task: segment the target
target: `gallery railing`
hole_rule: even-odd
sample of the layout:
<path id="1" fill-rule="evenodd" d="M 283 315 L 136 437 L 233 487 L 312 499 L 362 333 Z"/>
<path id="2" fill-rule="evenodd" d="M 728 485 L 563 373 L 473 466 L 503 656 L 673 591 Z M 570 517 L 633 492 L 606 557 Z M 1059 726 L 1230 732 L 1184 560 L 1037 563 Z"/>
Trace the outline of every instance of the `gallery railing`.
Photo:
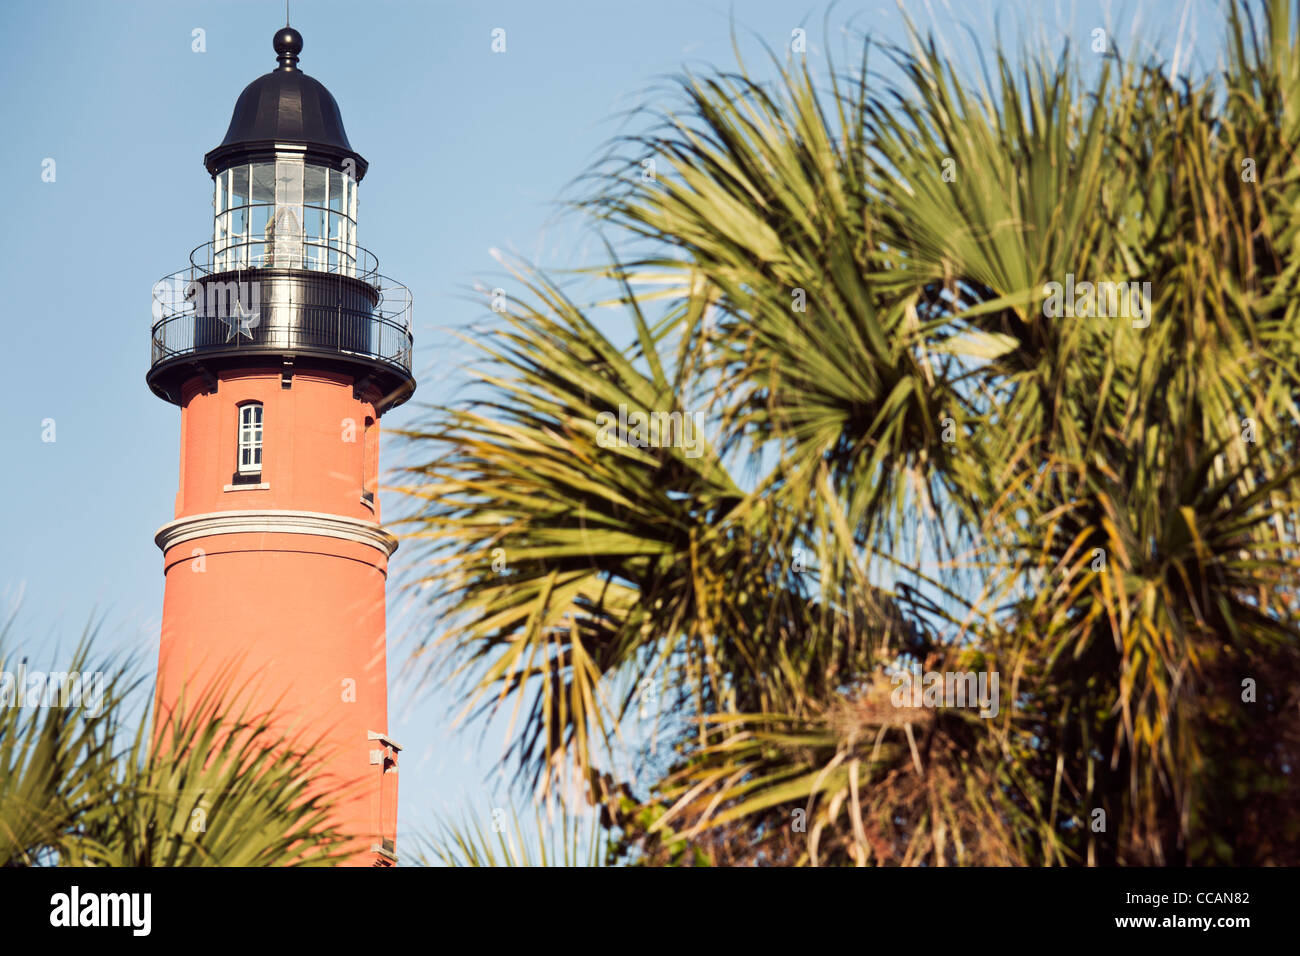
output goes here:
<path id="1" fill-rule="evenodd" d="M 165 277 L 154 285 L 151 366 L 192 354 L 255 351 L 304 351 L 361 357 L 395 367 L 410 375 L 412 339 L 412 295 L 404 285 L 377 273 L 375 256 L 357 247 L 357 264 L 366 268 L 335 271 L 296 268 L 272 257 L 261 264 L 215 272 L 211 242 L 192 253 L 190 267 Z"/>

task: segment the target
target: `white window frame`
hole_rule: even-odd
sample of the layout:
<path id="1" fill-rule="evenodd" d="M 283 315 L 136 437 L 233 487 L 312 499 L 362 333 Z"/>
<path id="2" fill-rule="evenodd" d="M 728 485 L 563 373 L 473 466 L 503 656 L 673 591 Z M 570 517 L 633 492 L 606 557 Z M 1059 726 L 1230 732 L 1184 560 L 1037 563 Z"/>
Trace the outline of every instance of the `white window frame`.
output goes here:
<path id="1" fill-rule="evenodd" d="M 347 210 L 349 222 L 348 243 L 349 268 L 348 275 L 355 275 L 357 252 L 356 244 L 357 200 L 358 182 L 350 177 L 344 177 L 350 181 L 349 192 L 349 198 Z"/>
<path id="2" fill-rule="evenodd" d="M 239 406 L 239 418 L 237 439 L 237 469 L 239 474 L 260 474 L 262 470 L 264 419 L 263 405 L 259 402 L 249 402 Z"/>
<path id="3" fill-rule="evenodd" d="M 213 246 L 215 257 L 215 267 L 219 271 L 224 270 L 227 256 L 226 250 L 228 245 L 229 214 L 226 210 L 227 198 L 226 186 L 229 178 L 228 170 L 214 175 L 214 235 Z"/>

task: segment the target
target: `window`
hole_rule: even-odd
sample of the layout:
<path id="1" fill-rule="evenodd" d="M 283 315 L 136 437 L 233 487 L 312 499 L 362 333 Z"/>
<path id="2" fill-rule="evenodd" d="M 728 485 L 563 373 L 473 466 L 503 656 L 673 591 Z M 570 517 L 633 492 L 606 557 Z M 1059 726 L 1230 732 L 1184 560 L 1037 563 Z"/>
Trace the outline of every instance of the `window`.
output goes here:
<path id="1" fill-rule="evenodd" d="M 362 491 L 361 500 L 373 509 L 375 496 L 375 478 L 378 468 L 378 429 L 374 418 L 368 416 L 365 420 L 365 427 L 363 445 L 363 460 Z"/>
<path id="2" fill-rule="evenodd" d="M 239 406 L 238 457 L 238 473 L 242 475 L 261 473 L 262 468 L 263 414 L 263 407 L 261 403 L 249 403 Z"/>

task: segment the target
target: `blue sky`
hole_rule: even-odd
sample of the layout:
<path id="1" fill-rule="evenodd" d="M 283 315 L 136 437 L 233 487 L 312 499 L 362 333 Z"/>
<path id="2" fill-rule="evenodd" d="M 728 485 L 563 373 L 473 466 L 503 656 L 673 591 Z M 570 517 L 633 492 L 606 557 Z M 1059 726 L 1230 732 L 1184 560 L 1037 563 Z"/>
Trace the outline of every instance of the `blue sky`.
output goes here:
<path id="1" fill-rule="evenodd" d="M 138 651 L 146 668 L 155 663 L 163 593 L 161 562 L 152 533 L 171 518 L 177 480 L 179 413 L 147 390 L 151 284 L 186 264 L 190 249 L 211 237 L 211 183 L 201 157 L 222 139 L 237 95 L 248 82 L 275 66 L 270 36 L 284 21 L 280 0 L 89 2 L 6 4 L 0 14 L 1 170 L 8 189 L 0 268 L 8 293 L 4 415 L 0 420 L 0 615 L 22 600 L 14 637 L 38 659 L 73 643 L 93 614 L 104 617 L 104 647 Z M 591 264 L 600 254 L 598 237 L 555 204 L 622 126 L 621 114 L 647 102 L 668 103 L 661 80 L 683 68 L 733 67 L 732 21 L 756 74 L 765 75 L 757 40 L 781 50 L 796 26 L 807 30 L 809 60 L 820 70 L 828 47 L 843 67 L 857 47 L 843 27 L 901 40 L 903 15 L 885 0 L 826 4 L 756 2 L 431 2 L 294 0 L 291 22 L 306 38 L 300 67 L 326 84 L 340 104 L 349 138 L 371 167 L 360 189 L 359 242 L 379 255 L 381 268 L 414 291 L 417 400 L 384 419 L 386 428 L 407 425 L 426 403 L 453 399 L 467 351 L 446 330 L 483 322 L 488 313 L 468 295 L 475 284 L 504 284 L 489 250 L 495 246 L 554 269 Z M 401 812 L 402 831 L 428 826 L 434 813 L 500 806 L 502 791 L 491 772 L 500 752 L 500 731 L 451 730 L 448 692 L 414 689 L 403 649 L 413 629 L 437 629 L 390 586 L 390 731 L 403 745 Z M 1181 29 L 1194 63 L 1214 63 L 1218 5 L 1194 1 L 1183 25 L 1184 2 L 910 4 L 911 16 L 958 47 L 969 46 L 965 23 L 989 50 L 994 24 L 1014 40 L 1025 23 L 1056 47 L 1063 38 L 1086 50 L 1092 29 L 1110 23 L 1122 47 L 1172 43 Z M 506 29 L 506 53 L 491 53 L 491 30 Z M 206 52 L 192 52 L 192 30 L 204 29 Z M 392 566 L 396 577 L 412 571 L 399 549 Z M 42 163 L 55 160 L 56 181 L 42 182 Z M 45 419 L 55 421 L 56 441 L 41 441 Z M 400 450 L 387 441 L 382 452 L 390 466 Z"/>

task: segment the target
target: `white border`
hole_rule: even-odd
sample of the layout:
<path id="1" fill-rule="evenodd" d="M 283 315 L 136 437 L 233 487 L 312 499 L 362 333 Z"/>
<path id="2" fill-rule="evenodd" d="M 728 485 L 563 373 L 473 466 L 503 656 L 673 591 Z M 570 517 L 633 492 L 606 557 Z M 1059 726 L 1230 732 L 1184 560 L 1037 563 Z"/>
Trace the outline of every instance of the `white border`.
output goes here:
<path id="1" fill-rule="evenodd" d="M 332 537 L 367 545 L 390 555 L 398 548 L 398 539 L 376 523 L 327 513 L 280 510 L 232 510 L 184 517 L 162 526 L 155 535 L 155 542 L 164 553 L 173 546 L 195 538 L 224 534 L 249 533 L 288 533 Z"/>

